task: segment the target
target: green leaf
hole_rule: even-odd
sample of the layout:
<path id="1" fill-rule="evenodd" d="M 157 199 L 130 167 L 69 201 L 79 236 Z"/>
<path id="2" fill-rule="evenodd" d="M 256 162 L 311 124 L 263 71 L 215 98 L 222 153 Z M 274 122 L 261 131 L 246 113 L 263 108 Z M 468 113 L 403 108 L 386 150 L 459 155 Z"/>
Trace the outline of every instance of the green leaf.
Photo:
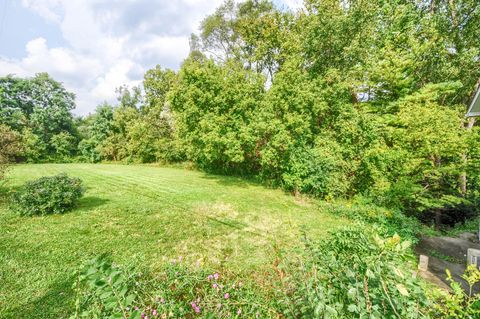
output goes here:
<path id="1" fill-rule="evenodd" d="M 396 287 L 399 292 L 404 296 L 409 296 L 409 293 L 405 286 L 402 284 L 398 283 L 397 285 L 396 283 Z"/>
<path id="2" fill-rule="evenodd" d="M 347 309 L 349 310 L 347 311 L 354 313 L 352 312 L 357 312 L 358 310 L 356 305 L 354 304 L 350 304 Z"/>

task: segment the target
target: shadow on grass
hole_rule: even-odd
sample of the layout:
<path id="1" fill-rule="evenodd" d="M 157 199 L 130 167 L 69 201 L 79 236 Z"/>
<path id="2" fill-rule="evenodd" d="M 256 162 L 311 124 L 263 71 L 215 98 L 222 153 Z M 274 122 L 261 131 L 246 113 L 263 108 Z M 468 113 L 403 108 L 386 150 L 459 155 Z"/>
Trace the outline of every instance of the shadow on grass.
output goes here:
<path id="1" fill-rule="evenodd" d="M 80 199 L 77 206 L 77 210 L 82 211 L 87 211 L 96 208 L 105 204 L 110 201 L 108 199 L 92 196 L 87 196 Z"/>
<path id="2" fill-rule="evenodd" d="M 67 318 L 74 308 L 74 292 L 71 287 L 72 285 L 73 279 L 69 280 L 66 280 L 54 282 L 48 289 L 48 291 L 43 295 L 15 308 L 6 309 L 5 313 L 0 313 L 0 317 L 5 318 Z"/>
<path id="3" fill-rule="evenodd" d="M 257 185 L 267 186 L 262 183 L 256 180 L 254 177 L 250 176 L 243 177 L 239 176 L 229 176 L 221 175 L 210 173 L 205 173 L 200 177 L 205 179 L 214 181 L 220 185 L 227 186 L 234 186 L 238 187 L 247 188 L 250 186 L 259 186 Z"/>

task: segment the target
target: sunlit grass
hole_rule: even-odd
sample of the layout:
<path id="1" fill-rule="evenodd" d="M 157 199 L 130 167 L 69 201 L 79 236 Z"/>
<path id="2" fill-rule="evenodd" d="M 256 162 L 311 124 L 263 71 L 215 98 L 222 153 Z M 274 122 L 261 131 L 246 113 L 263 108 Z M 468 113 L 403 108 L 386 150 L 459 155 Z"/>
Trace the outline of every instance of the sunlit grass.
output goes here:
<path id="1" fill-rule="evenodd" d="M 217 176 L 183 169 L 145 166 L 70 164 L 17 165 L 11 172 L 7 187 L 12 189 L 31 179 L 63 172 L 83 179 L 87 191 L 78 208 L 63 215 L 40 217 L 19 217 L 8 211 L 5 202 L 0 203 L 0 318 L 64 318 L 72 304 L 71 277 L 74 270 L 86 260 L 104 252 L 110 252 L 118 263 L 141 260 L 153 270 L 166 261 L 183 256 L 186 261 L 217 269 L 227 269 L 231 273 L 261 281 L 262 275 L 270 272 L 277 252 L 298 244 L 303 229 L 310 237 L 319 238 L 346 221 L 318 210 L 318 205 L 307 199 L 300 200 L 279 190 L 268 189 L 260 185 L 238 178 Z"/>

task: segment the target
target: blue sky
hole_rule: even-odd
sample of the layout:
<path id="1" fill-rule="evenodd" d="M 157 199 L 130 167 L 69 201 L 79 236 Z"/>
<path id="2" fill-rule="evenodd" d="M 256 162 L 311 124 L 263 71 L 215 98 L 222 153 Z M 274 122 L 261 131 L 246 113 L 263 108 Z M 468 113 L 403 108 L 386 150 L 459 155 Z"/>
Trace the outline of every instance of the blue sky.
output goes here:
<path id="1" fill-rule="evenodd" d="M 63 82 L 68 89 L 76 94 L 77 109 L 73 112 L 82 116 L 92 112 L 99 103 L 115 101 L 115 88 L 125 84 L 131 86 L 140 84 L 145 71 L 157 64 L 166 67 L 177 69 L 188 53 L 188 39 L 190 34 L 197 31 L 200 21 L 208 14 L 212 13 L 223 0 L 28 0 L 0 0 L 0 76 L 11 74 L 22 76 L 31 76 L 39 72 L 48 72 L 57 80 Z M 298 8 L 302 0 L 275 0 L 276 4 L 284 8 Z"/>

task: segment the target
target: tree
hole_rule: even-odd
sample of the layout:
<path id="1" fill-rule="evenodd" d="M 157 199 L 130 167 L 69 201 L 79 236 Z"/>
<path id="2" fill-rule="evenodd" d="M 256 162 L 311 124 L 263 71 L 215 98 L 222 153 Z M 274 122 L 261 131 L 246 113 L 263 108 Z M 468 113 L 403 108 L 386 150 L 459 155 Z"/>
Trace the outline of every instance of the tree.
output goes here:
<path id="1" fill-rule="evenodd" d="M 226 171 L 247 172 L 255 171 L 258 164 L 253 152 L 257 140 L 252 123 L 258 114 L 259 102 L 263 99 L 264 87 L 264 78 L 254 72 L 246 70 L 237 62 L 229 61 L 224 64 L 217 64 L 211 59 L 196 60 L 190 58 L 185 61 L 179 74 L 179 79 L 170 96 L 170 103 L 174 116 L 177 133 L 188 159 L 193 161 L 204 168 Z"/>
<path id="2" fill-rule="evenodd" d="M 78 136 L 71 111 L 75 108 L 75 97 L 73 93 L 67 91 L 62 84 L 54 80 L 46 73 L 40 73 L 31 78 L 23 79 L 10 76 L 0 78 L 0 123 L 6 125 L 20 133 L 26 131 L 27 136 L 33 134 L 38 138 L 33 138 L 45 146 L 44 148 L 36 147 L 37 151 L 42 151 L 38 158 L 45 159 L 49 157 L 55 157 L 56 148 L 51 143 L 51 139 L 58 134 L 65 133 L 74 137 L 76 144 Z M 32 136 L 28 136 L 28 140 L 32 140 Z"/>
<path id="3" fill-rule="evenodd" d="M 10 163 L 15 160 L 16 157 L 19 156 L 22 150 L 21 142 L 19 134 L 14 131 L 5 125 L 0 125 L 0 184 L 5 178 L 5 176 Z"/>

